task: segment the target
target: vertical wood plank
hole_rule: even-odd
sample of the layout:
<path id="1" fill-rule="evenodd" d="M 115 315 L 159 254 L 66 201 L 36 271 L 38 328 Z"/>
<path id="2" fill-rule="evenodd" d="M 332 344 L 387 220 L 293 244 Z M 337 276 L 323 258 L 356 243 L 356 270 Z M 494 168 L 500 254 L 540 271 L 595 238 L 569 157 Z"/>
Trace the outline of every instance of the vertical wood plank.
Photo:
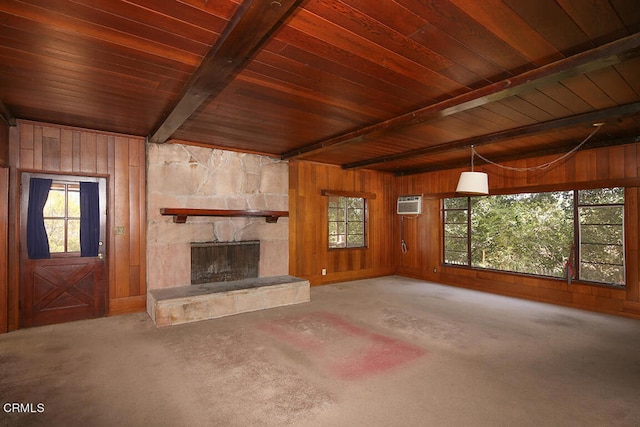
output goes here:
<path id="1" fill-rule="evenodd" d="M 130 265 L 129 268 L 129 292 L 130 296 L 135 296 L 142 295 L 140 287 L 141 287 L 141 269 L 140 265 Z"/>
<path id="2" fill-rule="evenodd" d="M 607 150 L 609 157 L 608 172 L 605 179 L 619 179 L 625 177 L 625 146 L 615 146 L 611 147 Z"/>
<path id="3" fill-rule="evenodd" d="M 60 137 L 60 171 L 69 173 L 73 171 L 73 132 L 68 129 L 62 129 Z"/>
<path id="4" fill-rule="evenodd" d="M 129 242 L 129 265 L 131 272 L 129 283 L 129 296 L 139 295 L 140 290 L 139 275 L 139 268 L 141 263 L 140 254 L 140 250 L 142 243 L 139 237 L 141 230 L 144 226 L 140 221 L 140 211 L 141 207 L 139 204 L 140 196 L 139 167 L 131 165 L 131 163 L 137 163 L 137 155 L 139 148 L 134 140 L 129 140 L 129 180 L 128 178 L 129 187 L 128 191 L 129 195 Z M 136 279 L 132 280 L 135 275 Z M 135 162 L 131 160 L 135 158 Z"/>
<path id="5" fill-rule="evenodd" d="M 131 235 L 129 212 L 130 203 L 129 186 L 129 151 L 128 138 L 122 137 L 115 137 L 115 164 L 114 191 L 117 196 L 114 208 L 114 218 L 116 227 L 122 227 L 124 234 L 115 236 L 115 256 L 116 260 L 115 273 L 115 298 L 129 297 L 129 283 L 130 279 L 129 268 L 130 247 L 129 242 Z"/>
<path id="6" fill-rule="evenodd" d="M 19 140 L 15 142 L 19 148 L 19 164 L 15 166 L 25 169 L 33 169 L 34 167 L 33 149 L 34 127 L 32 124 L 21 123 L 19 130 Z"/>
<path id="7" fill-rule="evenodd" d="M 8 318 L 7 314 L 8 310 L 9 269 L 8 260 L 9 255 L 8 251 L 9 227 L 9 168 L 0 168 L 0 242 L 3 242 L 0 245 L 0 334 L 8 332 Z M 7 140 L 8 138 L 8 129 L 7 131 Z"/>
<path id="8" fill-rule="evenodd" d="M 9 237 L 8 241 L 9 253 L 9 267 L 8 271 L 9 279 L 9 283 L 7 295 L 8 302 L 7 307 L 7 322 L 9 331 L 18 329 L 19 325 L 19 279 L 20 275 L 19 258 L 20 246 L 19 241 L 19 207 L 17 206 L 19 195 L 19 187 L 18 179 L 19 175 L 16 168 L 11 168 L 9 174 L 9 203 L 10 207 L 9 220 Z"/>
<path id="9" fill-rule="evenodd" d="M 598 150 L 598 154 L 596 158 L 596 163 L 597 173 L 595 179 L 600 180 L 607 180 L 610 174 L 609 153 L 611 153 L 607 150 Z"/>
<path id="10" fill-rule="evenodd" d="M 639 211 L 640 205 L 640 188 L 634 187 L 625 189 L 625 241 L 627 300 L 636 302 L 640 301 L 640 217 Z"/>
<path id="11" fill-rule="evenodd" d="M 43 135 L 43 130 L 42 126 L 35 126 L 34 130 L 33 147 L 33 168 L 37 170 L 43 170 L 43 150 L 42 143 Z"/>
<path id="12" fill-rule="evenodd" d="M 289 162 L 288 175 L 288 182 L 289 188 L 288 192 L 289 206 L 289 248 L 289 256 L 290 260 L 297 260 L 297 249 L 298 245 L 296 243 L 298 215 L 297 211 L 298 201 L 298 193 L 296 190 L 299 185 L 298 183 L 299 171 L 299 163 L 296 161 Z M 293 276 L 298 275 L 297 270 L 298 262 L 289 262 L 289 274 Z"/>
<path id="13" fill-rule="evenodd" d="M 109 275 L 110 279 L 109 298 L 113 300 L 116 296 L 116 291 L 114 283 L 116 275 L 116 267 L 118 260 L 116 253 L 115 225 L 116 223 L 115 216 L 116 196 L 114 186 L 114 182 L 116 174 L 115 148 L 116 144 L 115 138 L 109 139 L 108 150 L 109 192 L 109 215 L 108 220 L 109 226 L 108 243 L 109 255 L 108 253 L 109 263 Z"/>
<path id="14" fill-rule="evenodd" d="M 61 130 L 59 127 L 47 125 L 43 125 L 43 138 L 48 138 L 57 139 L 59 140 L 61 136 Z"/>
<path id="15" fill-rule="evenodd" d="M 570 156 L 566 161 L 564 165 L 564 176 L 563 181 L 566 182 L 575 182 L 576 168 L 577 168 L 576 163 L 576 156 L 574 155 L 575 156 Z"/>
<path id="16" fill-rule="evenodd" d="M 139 295 L 146 296 L 146 274 L 147 270 L 146 255 L 146 226 L 147 224 L 146 209 L 146 141 L 139 139 L 135 142 L 139 147 L 139 152 L 141 153 L 140 164 L 138 168 L 138 215 L 137 219 L 139 226 L 138 242 L 140 241 L 138 259 L 139 259 L 138 288 Z"/>
<path id="17" fill-rule="evenodd" d="M 80 135 L 81 152 L 80 163 L 80 171 L 83 173 L 95 174 L 97 171 L 97 134 L 91 132 L 83 131 Z"/>
<path id="18" fill-rule="evenodd" d="M 72 135 L 72 172 L 81 172 L 81 131 L 74 131 Z"/>
<path id="19" fill-rule="evenodd" d="M 136 167 L 141 167 L 140 161 L 144 156 L 141 147 L 140 148 L 135 139 L 131 138 L 128 142 L 129 146 L 129 166 Z"/>
<path id="20" fill-rule="evenodd" d="M 588 180 L 588 170 L 589 168 L 587 156 L 584 152 L 579 152 L 575 155 L 576 161 L 576 166 L 574 178 L 574 182 L 583 182 Z"/>
<path id="21" fill-rule="evenodd" d="M 60 171 L 61 152 L 60 137 L 60 130 L 58 127 L 42 126 L 42 169 L 47 171 L 58 172 Z"/>
<path id="22" fill-rule="evenodd" d="M 28 149 L 33 150 L 34 125 L 30 123 L 20 123 L 19 130 L 19 140 L 18 142 L 21 149 Z"/>
<path id="23" fill-rule="evenodd" d="M 43 137 L 42 145 L 43 155 L 43 162 L 42 166 L 43 170 L 56 172 L 60 172 L 61 154 L 61 142 L 59 138 Z"/>
<path id="24" fill-rule="evenodd" d="M 98 134 L 96 144 L 96 173 L 103 175 L 108 174 L 108 147 L 109 139 L 114 137 L 110 135 Z"/>
<path id="25" fill-rule="evenodd" d="M 638 166 L 640 162 L 638 162 L 637 144 L 627 145 L 624 148 L 624 174 L 625 178 L 634 178 L 638 176 Z"/>
<path id="26" fill-rule="evenodd" d="M 19 122 L 17 128 L 10 128 L 9 133 L 9 142 L 10 146 L 9 155 L 9 162 L 11 166 L 9 170 L 9 185 L 8 216 L 9 220 L 8 229 L 8 280 L 7 303 L 7 327 L 9 331 L 18 329 L 19 325 L 19 280 L 20 266 L 19 261 L 20 243 L 19 204 L 20 190 L 18 169 L 21 161 L 21 135 L 25 135 L 28 139 L 33 137 L 31 132 L 25 132 L 22 128 L 22 122 Z"/>

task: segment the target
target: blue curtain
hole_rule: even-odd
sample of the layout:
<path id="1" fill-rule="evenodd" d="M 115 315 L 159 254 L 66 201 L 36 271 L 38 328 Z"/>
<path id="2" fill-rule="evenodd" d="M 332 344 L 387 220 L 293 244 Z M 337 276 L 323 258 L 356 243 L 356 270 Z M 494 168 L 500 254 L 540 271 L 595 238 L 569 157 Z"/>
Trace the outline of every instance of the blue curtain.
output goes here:
<path id="1" fill-rule="evenodd" d="M 100 218 L 99 195 L 99 188 L 98 183 L 92 182 L 80 182 L 80 210 L 81 214 L 80 221 L 80 235 L 81 257 L 94 257 L 98 255 L 100 234 Z"/>
<path id="2" fill-rule="evenodd" d="M 51 179 L 31 178 L 30 183 L 27 219 L 27 251 L 30 259 L 45 259 L 50 258 L 50 250 L 48 238 L 44 223 L 44 215 L 43 210 L 47 200 L 52 181 Z"/>

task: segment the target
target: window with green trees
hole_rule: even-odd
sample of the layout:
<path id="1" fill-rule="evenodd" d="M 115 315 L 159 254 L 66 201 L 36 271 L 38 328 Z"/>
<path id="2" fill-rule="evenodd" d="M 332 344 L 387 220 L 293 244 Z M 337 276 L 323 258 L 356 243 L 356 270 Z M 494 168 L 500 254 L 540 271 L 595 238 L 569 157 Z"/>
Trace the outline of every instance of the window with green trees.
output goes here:
<path id="1" fill-rule="evenodd" d="M 366 199 L 357 197 L 330 196 L 328 199 L 328 228 L 329 248 L 341 248 L 366 247 Z"/>
<path id="2" fill-rule="evenodd" d="M 47 200 L 43 210 L 45 227 L 49 241 L 50 249 L 51 253 L 80 252 L 80 183 L 53 182 L 51 186 Z"/>
<path id="3" fill-rule="evenodd" d="M 568 270 L 574 279 L 618 286 L 625 285 L 624 264 L 624 188 L 604 188 L 598 189 L 470 197 L 448 198 L 444 200 L 444 262 L 450 264 L 553 277 L 565 277 Z"/>

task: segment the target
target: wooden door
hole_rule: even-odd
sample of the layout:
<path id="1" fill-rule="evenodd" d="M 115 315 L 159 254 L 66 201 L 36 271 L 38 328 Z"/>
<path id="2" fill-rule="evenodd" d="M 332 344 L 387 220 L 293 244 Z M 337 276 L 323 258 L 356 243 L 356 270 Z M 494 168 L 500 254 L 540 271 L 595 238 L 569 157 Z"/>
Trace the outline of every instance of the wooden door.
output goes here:
<path id="1" fill-rule="evenodd" d="M 20 327 L 38 326 L 104 316 L 106 311 L 107 291 L 106 269 L 105 265 L 106 249 L 104 244 L 106 232 L 106 178 L 53 175 L 23 173 L 21 181 L 21 233 L 20 256 L 21 273 L 20 288 Z M 31 177 L 52 179 L 52 183 L 44 210 L 44 218 L 50 250 L 50 258 L 42 259 L 30 259 L 27 248 L 27 208 L 29 200 L 30 181 Z M 79 184 L 81 182 L 98 182 L 100 213 L 100 237 L 98 256 L 81 256 L 79 245 Z"/>

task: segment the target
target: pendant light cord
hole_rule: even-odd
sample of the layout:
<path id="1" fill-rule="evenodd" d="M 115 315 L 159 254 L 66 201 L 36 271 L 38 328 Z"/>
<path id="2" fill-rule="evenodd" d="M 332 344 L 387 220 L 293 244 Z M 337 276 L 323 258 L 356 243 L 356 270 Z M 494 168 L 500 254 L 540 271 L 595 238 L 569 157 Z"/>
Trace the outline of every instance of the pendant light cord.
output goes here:
<path id="1" fill-rule="evenodd" d="M 481 155 L 476 151 L 473 145 L 471 146 L 472 154 L 472 171 L 473 169 L 473 156 L 474 154 L 486 162 L 493 165 L 507 170 L 518 171 L 522 172 L 527 171 L 543 170 L 547 169 L 556 163 L 563 160 L 576 152 L 599 130 L 602 125 L 593 125 L 597 127 L 577 146 L 567 153 L 551 161 L 538 166 L 530 167 L 526 167 L 520 168 L 501 165 L 492 161 Z"/>

